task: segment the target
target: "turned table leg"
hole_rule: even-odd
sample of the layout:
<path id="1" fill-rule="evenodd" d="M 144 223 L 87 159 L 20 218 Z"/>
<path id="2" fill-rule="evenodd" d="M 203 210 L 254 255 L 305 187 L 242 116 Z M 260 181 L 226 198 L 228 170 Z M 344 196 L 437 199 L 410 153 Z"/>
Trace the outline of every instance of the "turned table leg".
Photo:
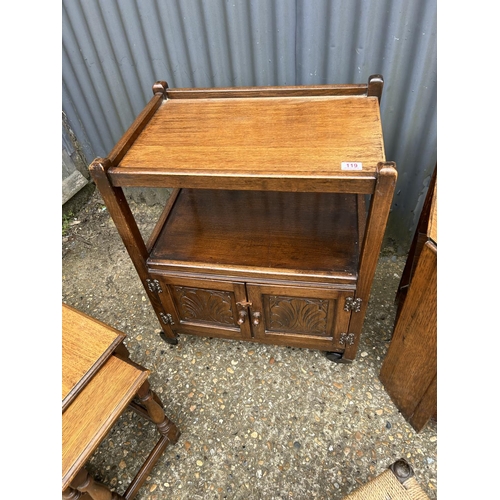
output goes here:
<path id="1" fill-rule="evenodd" d="M 176 442 L 180 434 L 175 424 L 167 418 L 164 412 L 162 403 L 158 396 L 152 391 L 148 380 L 146 380 L 137 393 L 137 396 L 140 403 L 144 408 L 149 418 L 157 427 L 161 435 L 169 439 L 172 444 Z"/>
<path id="2" fill-rule="evenodd" d="M 63 491 L 62 495 L 62 499 L 65 500 L 78 500 L 82 496 L 85 494 L 77 490 L 70 487 Z"/>
<path id="3" fill-rule="evenodd" d="M 154 423 L 161 435 L 160 439 L 157 443 L 132 481 L 124 494 L 124 498 L 127 500 L 133 499 L 140 488 L 168 445 L 176 443 L 180 436 L 180 432 L 175 424 L 168 419 L 164 412 L 162 403 L 158 396 L 150 388 L 149 382 L 147 379 L 137 392 L 137 402 L 132 401 L 130 405 L 137 413 Z"/>
<path id="4" fill-rule="evenodd" d="M 82 497 L 84 493 L 88 494 L 92 500 L 123 500 L 125 498 L 115 492 L 111 492 L 107 487 L 95 481 L 88 473 L 85 469 L 81 469 L 71 483 L 71 486 L 66 489 L 62 494 L 62 498 L 66 500 L 76 500 Z"/>

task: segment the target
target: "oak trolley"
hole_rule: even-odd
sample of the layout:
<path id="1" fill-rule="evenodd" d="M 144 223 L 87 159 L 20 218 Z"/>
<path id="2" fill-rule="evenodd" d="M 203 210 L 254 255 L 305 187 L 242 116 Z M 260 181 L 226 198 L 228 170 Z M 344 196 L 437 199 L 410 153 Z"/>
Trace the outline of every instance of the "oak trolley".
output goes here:
<path id="1" fill-rule="evenodd" d="M 394 162 L 386 162 L 379 106 L 384 81 L 380 75 L 373 75 L 367 84 L 193 89 L 169 89 L 165 81 L 153 84 L 153 97 L 106 158 L 96 158 L 89 169 L 142 282 L 163 330 L 161 336 L 169 343 L 175 344 L 180 333 L 323 350 L 332 361 L 351 362 L 355 357 L 397 177 Z M 166 187 L 174 189 L 148 241 L 144 241 L 123 192 L 122 187 Z"/>

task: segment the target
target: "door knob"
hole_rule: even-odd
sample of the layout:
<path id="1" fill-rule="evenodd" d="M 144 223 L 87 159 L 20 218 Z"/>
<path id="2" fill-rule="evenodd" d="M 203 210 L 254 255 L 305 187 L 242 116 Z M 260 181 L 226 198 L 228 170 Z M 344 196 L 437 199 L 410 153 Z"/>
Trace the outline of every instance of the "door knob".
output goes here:
<path id="1" fill-rule="evenodd" d="M 237 323 L 241 325 L 242 324 L 243 324 L 247 315 L 247 311 L 245 310 L 240 310 L 238 314 L 239 316 Z"/>
<path id="2" fill-rule="evenodd" d="M 252 314 L 253 320 L 253 324 L 256 326 L 260 324 L 261 314 L 260 312 L 255 312 Z"/>

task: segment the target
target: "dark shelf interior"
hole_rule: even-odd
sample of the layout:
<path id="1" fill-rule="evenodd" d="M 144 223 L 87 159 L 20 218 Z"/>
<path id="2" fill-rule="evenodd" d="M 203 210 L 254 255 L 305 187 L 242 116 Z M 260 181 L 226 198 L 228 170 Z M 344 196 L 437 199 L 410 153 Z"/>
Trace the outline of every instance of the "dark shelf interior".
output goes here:
<path id="1" fill-rule="evenodd" d="M 182 189 L 152 249 L 148 263 L 157 266 L 173 261 L 194 262 L 217 266 L 242 266 L 262 269 L 295 270 L 312 273 L 336 273 L 356 275 L 359 255 L 359 233 L 356 195 L 341 193 L 315 193 Z"/>

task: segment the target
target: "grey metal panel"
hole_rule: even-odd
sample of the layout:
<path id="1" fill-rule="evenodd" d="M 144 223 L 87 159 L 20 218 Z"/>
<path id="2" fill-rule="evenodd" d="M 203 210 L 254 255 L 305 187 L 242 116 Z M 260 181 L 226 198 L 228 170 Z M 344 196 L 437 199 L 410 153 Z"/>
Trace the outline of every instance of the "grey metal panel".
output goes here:
<path id="1" fill-rule="evenodd" d="M 66 150 L 69 155 L 71 155 L 75 150 L 74 146 L 72 142 L 68 132 L 64 126 L 62 128 L 62 148 Z"/>
<path id="2" fill-rule="evenodd" d="M 437 154 L 436 105 L 436 0 L 140 0 L 63 0 L 63 109 L 89 160 L 107 154 L 151 96 L 151 85 L 158 80 L 166 80 L 170 87 L 194 87 L 339 83 L 365 83 L 370 74 L 379 73 L 384 76 L 385 85 L 381 108 L 387 159 L 397 162 L 399 177 L 387 234 L 405 251 L 409 245 Z"/>
<path id="3" fill-rule="evenodd" d="M 436 162 L 437 148 L 436 113 L 436 1 L 360 0 L 349 2 L 333 2 L 328 0 L 313 2 L 303 0 L 298 2 L 299 18 L 303 21 L 298 32 L 297 84 L 366 82 L 370 74 L 379 73 L 384 76 L 385 83 L 381 107 L 387 159 L 396 162 L 399 175 L 387 236 L 396 241 L 396 246 L 407 247 L 415 229 L 421 207 L 421 201 L 427 187 Z M 324 17 L 331 22 L 323 22 Z"/>

